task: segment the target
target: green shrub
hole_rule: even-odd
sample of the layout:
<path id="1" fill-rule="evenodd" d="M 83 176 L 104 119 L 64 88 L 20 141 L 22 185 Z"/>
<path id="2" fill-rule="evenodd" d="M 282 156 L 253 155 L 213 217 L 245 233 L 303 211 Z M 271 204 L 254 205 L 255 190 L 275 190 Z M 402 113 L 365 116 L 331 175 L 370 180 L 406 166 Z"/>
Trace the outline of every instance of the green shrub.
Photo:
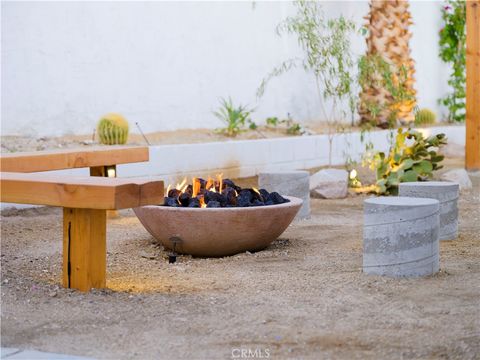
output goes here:
<path id="1" fill-rule="evenodd" d="M 425 108 L 418 110 L 415 114 L 415 125 L 419 126 L 422 125 L 427 125 L 434 124 L 436 121 L 436 116 L 434 112 L 429 109 Z"/>
<path id="2" fill-rule="evenodd" d="M 282 126 L 285 128 L 286 134 L 291 135 L 301 135 L 305 133 L 305 129 L 298 123 L 294 121 L 293 120 L 290 115 L 289 113 L 288 115 L 288 119 L 284 119 L 280 120 L 276 117 L 270 117 L 266 119 L 266 123 L 268 127 L 271 127 L 276 128 Z"/>
<path id="3" fill-rule="evenodd" d="M 129 125 L 126 119 L 122 115 L 113 113 L 110 113 L 103 116 L 99 121 L 97 125 L 97 130 L 100 141 L 100 143 L 108 145 L 123 144 L 127 142 L 129 131 Z"/>
<path id="4" fill-rule="evenodd" d="M 436 150 L 447 143 L 445 134 L 432 135 L 426 138 L 420 132 L 410 129 L 404 131 L 400 127 L 396 136 L 396 140 L 387 157 L 383 152 L 375 153 L 371 166 L 376 172 L 376 192 L 379 194 L 391 194 L 396 195 L 398 192 L 398 185 L 402 182 L 424 181 L 432 177 L 434 171 L 441 169 L 440 162 L 444 159 L 443 155 L 438 154 Z"/>
<path id="5" fill-rule="evenodd" d="M 257 128 L 256 124 L 250 119 L 250 115 L 253 111 L 242 105 L 234 106 L 230 97 L 228 100 L 222 98 L 220 101 L 221 105 L 218 111 L 214 111 L 214 115 L 225 123 L 227 127 L 223 128 L 216 129 L 216 132 L 221 133 L 225 135 L 233 137 L 239 134 L 240 132 L 245 131 L 246 124 L 248 124 L 249 128 L 253 130 Z"/>

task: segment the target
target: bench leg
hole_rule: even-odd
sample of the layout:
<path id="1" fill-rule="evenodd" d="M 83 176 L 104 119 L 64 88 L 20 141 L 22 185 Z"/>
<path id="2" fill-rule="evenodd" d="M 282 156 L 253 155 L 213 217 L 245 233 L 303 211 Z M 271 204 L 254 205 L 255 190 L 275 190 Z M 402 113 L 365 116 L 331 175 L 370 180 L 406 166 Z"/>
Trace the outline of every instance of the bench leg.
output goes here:
<path id="1" fill-rule="evenodd" d="M 88 291 L 92 288 L 104 288 L 106 285 L 106 210 L 70 208 L 63 208 L 63 224 L 64 228 L 63 243 L 63 286 L 69 288 L 74 288 L 83 291 Z"/>

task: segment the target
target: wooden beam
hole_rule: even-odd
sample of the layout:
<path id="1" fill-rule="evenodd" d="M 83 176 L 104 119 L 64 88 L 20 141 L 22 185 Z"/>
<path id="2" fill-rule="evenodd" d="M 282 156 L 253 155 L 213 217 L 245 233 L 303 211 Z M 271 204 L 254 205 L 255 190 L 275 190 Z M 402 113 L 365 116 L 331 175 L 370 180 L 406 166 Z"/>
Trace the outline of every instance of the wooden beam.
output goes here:
<path id="1" fill-rule="evenodd" d="M 57 170 L 76 168 L 104 166 L 140 162 L 144 162 L 149 160 L 149 151 L 148 147 L 119 146 L 101 146 L 84 149 L 78 149 L 54 151 L 34 152 L 3 154 L 0 157 L 0 169 L 4 172 L 33 172 Z"/>
<path id="2" fill-rule="evenodd" d="M 136 178 L 130 179 L 99 177 L 70 177 L 44 173 L 27 174 L 21 173 L 0 173 L 1 201 L 15 203 L 47 205 L 65 207 L 109 210 L 129 208 L 145 205 L 163 204 L 164 182 L 157 178 Z"/>
<path id="3" fill-rule="evenodd" d="M 92 288 L 104 288 L 106 285 L 106 211 L 102 210 L 69 208 L 64 208 L 63 212 L 64 216 L 63 223 L 64 230 L 63 241 L 63 286 L 69 288 L 74 288 L 83 291 L 88 291 Z"/>
<path id="4" fill-rule="evenodd" d="M 467 170 L 480 170 L 480 0 L 470 0 L 466 2 L 466 31 L 467 35 L 466 48 L 466 136 L 465 159 L 465 165 Z"/>

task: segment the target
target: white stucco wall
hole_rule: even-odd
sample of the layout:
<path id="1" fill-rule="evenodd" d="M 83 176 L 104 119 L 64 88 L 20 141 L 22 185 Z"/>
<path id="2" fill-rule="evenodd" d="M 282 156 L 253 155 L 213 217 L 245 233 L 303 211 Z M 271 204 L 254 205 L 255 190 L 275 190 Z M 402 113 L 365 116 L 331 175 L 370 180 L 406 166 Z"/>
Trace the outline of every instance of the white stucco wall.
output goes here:
<path id="1" fill-rule="evenodd" d="M 111 111 L 123 113 L 132 123 L 138 120 L 145 132 L 183 128 L 214 128 L 222 125 L 212 114 L 220 97 L 232 97 L 234 101 L 257 107 L 253 118 L 258 122 L 268 116 L 284 116 L 289 112 L 295 118 L 303 121 L 320 119 L 313 81 L 299 69 L 273 81 L 262 99 L 257 103 L 254 95 L 262 77 L 282 61 L 299 53 L 295 38 L 278 37 L 275 33 L 276 24 L 294 11 L 291 2 L 150 2 L 76 2 L 2 2 L 2 98 L 2 134 L 26 134 L 41 136 L 90 133 L 100 115 Z M 413 28 L 412 53 L 417 63 L 417 85 L 419 105 L 429 107 L 440 113 L 436 100 L 446 92 L 447 69 L 438 58 L 438 31 L 440 27 L 440 2 L 412 2 Z M 325 13 L 329 16 L 345 15 L 360 24 L 368 11 L 368 1 L 324 2 Z M 354 40 L 354 50 L 360 54 L 364 51 L 364 41 Z"/>

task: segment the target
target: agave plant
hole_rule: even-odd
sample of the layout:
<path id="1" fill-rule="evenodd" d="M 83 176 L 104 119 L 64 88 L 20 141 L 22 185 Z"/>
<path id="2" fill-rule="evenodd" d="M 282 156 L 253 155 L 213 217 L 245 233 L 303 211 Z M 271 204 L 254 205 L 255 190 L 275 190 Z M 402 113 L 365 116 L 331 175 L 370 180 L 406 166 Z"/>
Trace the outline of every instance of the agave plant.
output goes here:
<path id="1" fill-rule="evenodd" d="M 225 128 L 216 129 L 217 132 L 233 137 L 245 130 L 247 123 L 250 129 L 256 129 L 256 125 L 250 118 L 250 114 L 254 111 L 242 105 L 234 106 L 231 97 L 227 100 L 223 98 L 220 100 L 221 104 L 219 109 L 213 112 L 215 116 L 221 120 L 226 124 Z"/>
<path id="2" fill-rule="evenodd" d="M 430 136 L 426 138 L 420 132 L 410 129 L 404 131 L 400 127 L 396 136 L 396 140 L 387 157 L 384 152 L 377 152 L 374 156 L 371 166 L 376 172 L 376 192 L 379 194 L 398 194 L 398 185 L 403 182 L 425 181 L 433 176 L 433 172 L 442 168 L 440 162 L 445 158 L 435 150 L 448 143 L 445 134 L 439 134 Z"/>

